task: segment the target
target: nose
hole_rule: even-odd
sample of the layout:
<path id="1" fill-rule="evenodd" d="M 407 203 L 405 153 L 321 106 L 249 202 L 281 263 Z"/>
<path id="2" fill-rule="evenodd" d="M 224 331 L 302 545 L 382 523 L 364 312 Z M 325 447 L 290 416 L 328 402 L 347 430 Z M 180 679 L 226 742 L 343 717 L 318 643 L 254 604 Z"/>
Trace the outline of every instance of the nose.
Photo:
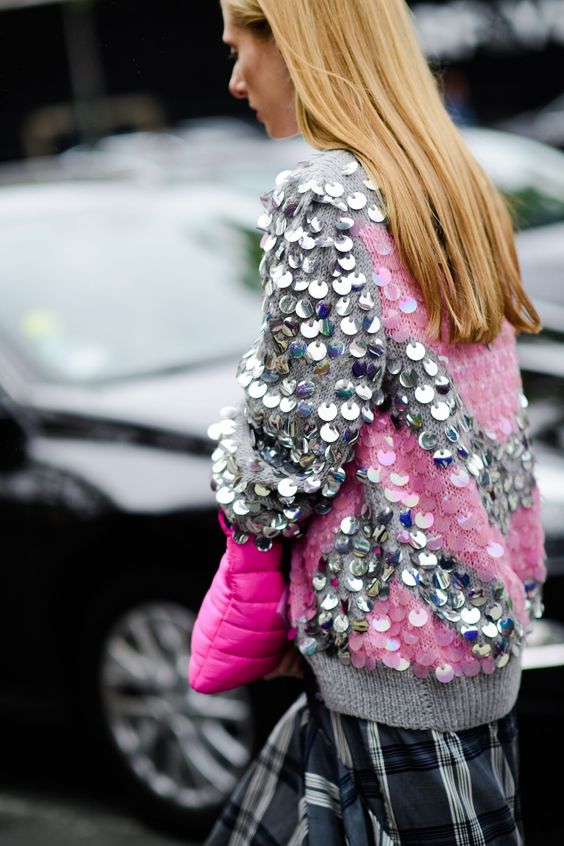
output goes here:
<path id="1" fill-rule="evenodd" d="M 247 95 L 247 90 L 246 85 L 239 71 L 238 62 L 236 62 L 233 68 L 232 74 L 229 82 L 228 89 L 231 95 L 236 98 L 241 99 L 245 98 Z"/>

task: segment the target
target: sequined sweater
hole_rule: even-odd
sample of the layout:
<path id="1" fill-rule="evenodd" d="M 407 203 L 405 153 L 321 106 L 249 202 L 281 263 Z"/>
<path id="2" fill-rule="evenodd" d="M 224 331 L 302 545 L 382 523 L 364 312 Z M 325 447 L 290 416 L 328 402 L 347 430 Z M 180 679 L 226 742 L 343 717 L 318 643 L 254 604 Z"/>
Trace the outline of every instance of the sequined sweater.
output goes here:
<path id="1" fill-rule="evenodd" d="M 542 586 L 546 573 L 539 495 L 513 327 L 506 321 L 493 343 L 449 344 L 445 317 L 441 341 L 427 337 L 427 308 L 413 275 L 402 263 L 387 220 L 384 198 L 352 151 L 335 149 L 314 153 L 310 159 L 278 175 L 275 186 L 263 196 L 261 277 L 264 293 L 264 319 L 258 338 L 239 364 L 238 379 L 244 391 L 239 407 L 226 410 L 210 432 L 218 441 L 213 457 L 212 484 L 218 503 L 235 527 L 236 539 L 266 549 L 282 536 L 292 538 L 289 614 L 292 637 L 314 671 L 324 702 L 337 711 L 412 729 L 458 730 L 500 718 L 514 706 L 520 685 L 522 646 L 535 618 L 542 616 Z"/>

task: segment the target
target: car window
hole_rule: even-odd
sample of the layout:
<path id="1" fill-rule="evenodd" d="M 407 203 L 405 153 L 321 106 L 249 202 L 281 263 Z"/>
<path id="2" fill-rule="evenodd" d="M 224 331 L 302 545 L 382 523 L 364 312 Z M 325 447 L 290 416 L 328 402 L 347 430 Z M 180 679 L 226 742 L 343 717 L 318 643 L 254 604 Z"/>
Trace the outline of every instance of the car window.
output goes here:
<path id="1" fill-rule="evenodd" d="M 124 377 L 243 354 L 259 331 L 261 318 L 258 270 L 259 238 L 249 206 L 238 210 L 203 191 L 160 196 L 149 191 L 132 197 L 123 191 L 106 199 L 96 185 L 99 196 L 90 204 L 73 199 L 50 212 L 0 217 L 0 293 L 3 305 L 0 314 L 0 329 L 50 380 L 83 383 Z M 254 221 L 261 211 L 258 202 Z"/>

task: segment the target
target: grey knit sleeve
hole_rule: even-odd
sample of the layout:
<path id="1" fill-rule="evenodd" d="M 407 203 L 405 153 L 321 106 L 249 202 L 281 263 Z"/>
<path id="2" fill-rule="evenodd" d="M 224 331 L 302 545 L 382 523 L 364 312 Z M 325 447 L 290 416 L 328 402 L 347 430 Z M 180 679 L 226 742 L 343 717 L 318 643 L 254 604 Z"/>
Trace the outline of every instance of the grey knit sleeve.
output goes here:
<path id="1" fill-rule="evenodd" d="M 263 322 L 258 339 L 241 361 L 237 377 L 246 394 L 237 408 L 225 410 L 222 421 L 210 428 L 210 435 L 219 441 L 213 456 L 212 488 L 228 519 L 237 526 L 236 536 L 242 543 L 251 534 L 260 548 L 268 549 L 274 536 L 297 536 L 313 513 L 326 513 L 346 478 L 362 424 L 374 420 L 374 407 L 383 402 L 381 384 L 385 358 L 385 340 L 380 318 L 380 300 L 372 279 L 372 258 L 358 233 L 364 224 L 383 220 L 380 196 L 367 179 L 361 165 L 349 151 L 330 151 L 302 167 L 279 175 L 275 189 L 264 196 L 265 211 L 258 223 L 265 230 L 261 243 L 263 254 L 259 270 L 264 291 Z"/>

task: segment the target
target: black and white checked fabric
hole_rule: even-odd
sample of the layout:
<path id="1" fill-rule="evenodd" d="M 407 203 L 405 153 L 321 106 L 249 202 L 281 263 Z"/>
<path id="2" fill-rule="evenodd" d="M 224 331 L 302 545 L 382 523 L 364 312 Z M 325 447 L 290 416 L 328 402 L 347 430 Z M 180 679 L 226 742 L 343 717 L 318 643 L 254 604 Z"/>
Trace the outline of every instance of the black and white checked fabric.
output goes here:
<path id="1" fill-rule="evenodd" d="M 514 712 L 495 722 L 459 732 L 400 729 L 329 711 L 313 694 L 303 695 L 283 716 L 241 782 L 206 841 L 205 846 L 407 846 L 520 846 L 524 843 L 517 780 L 517 722 Z"/>

